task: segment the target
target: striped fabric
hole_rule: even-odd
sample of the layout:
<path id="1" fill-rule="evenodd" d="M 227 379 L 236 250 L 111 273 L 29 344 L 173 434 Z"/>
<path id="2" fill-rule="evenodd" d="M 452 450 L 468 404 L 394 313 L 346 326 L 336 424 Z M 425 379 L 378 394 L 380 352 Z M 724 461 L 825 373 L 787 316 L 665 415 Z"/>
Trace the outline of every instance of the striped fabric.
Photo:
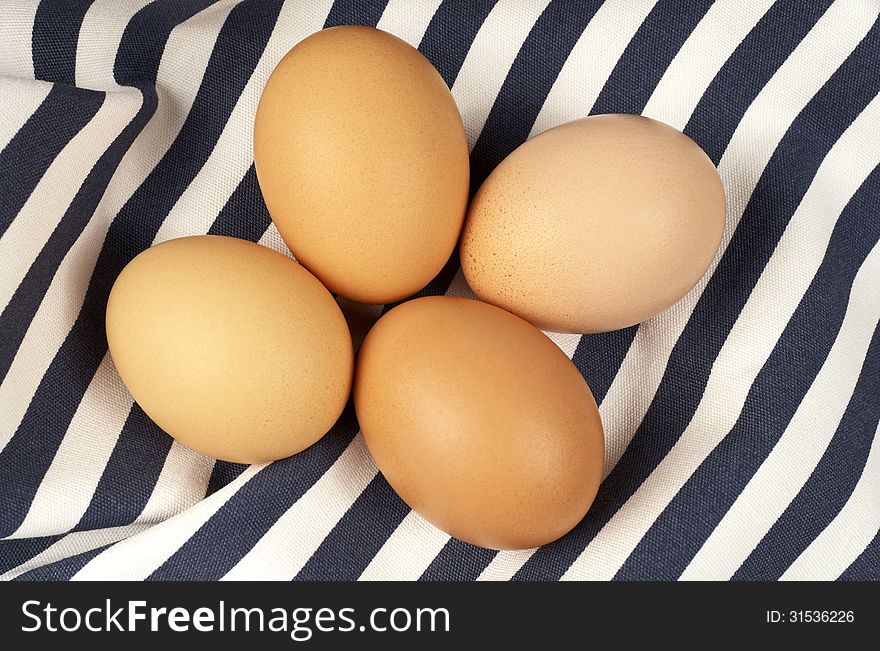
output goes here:
<path id="1" fill-rule="evenodd" d="M 880 328 L 880 3 L 876 0 L 623 0 L 595 1 L 350 0 L 1 0 L 0 10 L 0 562 L 3 579 L 492 579 L 880 579 Z M 728 194 L 728 222 L 720 252 L 703 281 L 673 308 L 636 328 L 594 336 L 550 335 L 582 371 L 600 403 L 607 436 L 606 477 L 591 513 L 568 536 L 537 550 L 497 553 L 452 540 L 406 507 L 377 472 L 349 408 L 329 436 L 294 458 L 250 468 L 205 458 L 171 441 L 134 405 L 108 357 L 102 319 L 111 284 L 129 259 L 154 243 L 199 232 L 233 235 L 286 251 L 261 201 L 253 166 L 251 128 L 260 91 L 275 63 L 299 40 L 322 27 L 350 23 L 376 25 L 416 45 L 442 73 L 461 109 L 472 152 L 473 188 L 519 143 L 551 126 L 592 113 L 638 112 L 671 124 L 697 141 L 717 164 Z M 453 261 L 424 292 L 470 295 Z"/>

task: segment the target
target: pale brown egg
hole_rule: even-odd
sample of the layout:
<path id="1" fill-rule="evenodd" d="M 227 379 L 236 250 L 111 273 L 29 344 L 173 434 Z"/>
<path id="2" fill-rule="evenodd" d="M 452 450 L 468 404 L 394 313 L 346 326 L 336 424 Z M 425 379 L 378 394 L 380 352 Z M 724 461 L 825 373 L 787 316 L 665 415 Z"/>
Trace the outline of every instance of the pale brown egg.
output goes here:
<path id="1" fill-rule="evenodd" d="M 358 356 L 354 391 L 355 407 L 365 441 L 383 474 L 404 501 L 435 525 L 465 542 L 496 549 L 522 549 L 546 544 L 568 532 L 583 518 L 595 497 L 602 475 L 604 440 L 598 411 L 590 390 L 575 366 L 549 338 L 524 320 L 497 307 L 469 299 L 450 297 L 426 297 L 403 303 L 381 318 L 366 337 Z"/>
<path id="2" fill-rule="evenodd" d="M 467 143 L 461 117 L 451 94 L 440 75 L 423 55 L 399 38 L 369 27 L 343 26 L 320 31 L 300 42 L 282 59 L 269 78 L 259 103 L 254 130 L 254 155 L 259 185 L 272 218 L 293 254 L 333 292 L 362 303 L 385 303 L 399 300 L 421 289 L 438 273 L 452 253 L 460 233 L 468 200 L 469 166 Z"/>
<path id="3" fill-rule="evenodd" d="M 126 266 L 113 285 L 106 312 L 106 329 L 110 353 L 121 378 L 145 413 L 176 440 L 204 454 L 229 461 L 248 463 L 269 461 L 292 455 L 313 444 L 327 432 L 340 415 L 348 399 L 353 371 L 352 345 L 344 317 L 330 294 L 311 273 L 290 259 L 263 246 L 229 237 L 197 236 L 166 241 L 141 253 Z"/>
<path id="4" fill-rule="evenodd" d="M 471 205 L 461 241 L 461 265 L 467 281 L 480 298 L 512 311 L 545 330 L 585 333 L 613 330 L 639 323 L 661 312 L 685 295 L 706 271 L 720 244 L 725 222 L 725 194 L 715 166 L 695 142 L 672 127 L 646 117 L 627 115 L 599 115 L 563 124 L 529 140 L 504 159 L 483 184 Z"/>

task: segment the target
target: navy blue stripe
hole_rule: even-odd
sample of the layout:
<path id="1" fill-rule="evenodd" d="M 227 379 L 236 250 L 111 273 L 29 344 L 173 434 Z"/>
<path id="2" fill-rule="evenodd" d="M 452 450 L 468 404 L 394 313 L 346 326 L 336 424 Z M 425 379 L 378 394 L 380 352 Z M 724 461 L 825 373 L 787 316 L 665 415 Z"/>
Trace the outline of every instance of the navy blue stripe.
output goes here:
<path id="1" fill-rule="evenodd" d="M 211 495 L 230 483 L 249 467 L 247 464 L 243 464 L 223 461 L 219 460 L 215 462 L 206 490 L 206 497 Z"/>
<path id="2" fill-rule="evenodd" d="M 212 151 L 241 92 L 251 75 L 269 39 L 282 4 L 281 0 L 270 3 L 256 0 L 246 0 L 232 9 L 219 33 L 199 91 L 177 138 L 141 189 L 150 193 L 153 206 L 153 221 L 143 232 L 144 238 L 138 242 L 145 248 L 150 245 L 164 217 L 194 178 Z M 80 529 L 124 525 L 136 519 L 146 505 L 154 489 L 173 441 L 135 405 L 131 410 L 88 509 L 76 528 Z M 123 208 L 116 222 L 136 217 Z M 101 296 L 101 313 L 107 296 Z M 121 269 L 111 269 L 114 278 Z"/>
<path id="3" fill-rule="evenodd" d="M 658 391 L 634 438 L 616 466 L 600 487 L 595 503 L 583 521 L 568 535 L 536 552 L 516 575 L 517 579 L 544 579 L 559 578 L 589 543 L 663 459 L 689 423 L 703 394 L 712 364 L 774 249 L 785 227 L 829 149 L 855 117 L 877 93 L 880 77 L 880 51 L 875 47 L 879 29 L 876 23 L 869 33 L 820 91 L 813 97 L 785 134 L 758 183 L 729 246 L 673 350 Z"/>
<path id="4" fill-rule="evenodd" d="M 700 0 L 683 3 L 678 0 L 660 0 L 651 10 L 625 49 L 592 107 L 591 114 L 620 113 L 637 114 L 641 113 L 665 71 L 688 37 L 713 4 L 713 0 Z"/>
<path id="5" fill-rule="evenodd" d="M 451 537 L 421 576 L 419 580 L 424 581 L 472 581 L 476 579 L 496 555 L 496 551 L 475 546 Z"/>
<path id="6" fill-rule="evenodd" d="M 779 578 L 842 509 L 851 495 L 864 470 L 880 417 L 880 338 L 880 328 L 874 334 L 857 384 L 840 424 L 822 457 L 806 483 L 732 578 L 736 580 L 766 580 Z"/>
<path id="7" fill-rule="evenodd" d="M 119 526 L 131 523 L 138 517 L 147 503 L 157 482 L 173 440 L 150 420 L 138 405 L 134 404 L 131 409 L 87 509 L 72 531 L 78 531 Z"/>
<path id="8" fill-rule="evenodd" d="M 294 579 L 299 581 L 310 580 L 323 580 L 352 581 L 358 578 L 394 531 L 410 511 L 409 507 L 399 498 L 380 473 L 373 479 L 331 531 Z"/>
<path id="9" fill-rule="evenodd" d="M 572 360 L 586 380 L 597 403 L 601 405 L 628 351 L 637 331 L 637 326 L 609 332 L 583 335 L 580 339 L 573 355 Z"/>
<path id="10" fill-rule="evenodd" d="M 444 0 L 435 13 L 429 24 L 418 48 L 423 55 L 430 60 L 450 88 L 454 82 L 477 34 L 486 18 L 498 0 Z"/>
<path id="11" fill-rule="evenodd" d="M 104 306 L 113 280 L 126 261 L 145 246 L 138 246 L 140 229 L 139 219 L 151 214 L 151 206 L 144 205 L 143 196 L 137 191 L 120 214 L 128 210 L 129 219 L 116 219 L 108 234 L 86 296 L 84 306 L 72 330 L 45 374 L 18 429 L 0 456 L 0 464 L 14 475 L 15 490 L 7 492 L 0 516 L 0 535 L 7 535 L 19 526 L 86 390 L 106 351 L 103 318 Z M 97 162 L 0 318 L 0 328 L 5 334 L 0 343 L 0 350 L 7 346 L 17 349 L 57 268 L 90 219 L 122 157 L 156 110 L 157 96 L 153 86 L 145 85 L 140 88 L 144 98 L 141 109 Z M 186 0 L 166 1 L 145 6 L 130 22 L 123 35 L 117 55 L 117 69 L 127 53 L 133 51 L 143 60 L 158 62 L 170 32 L 174 27 L 211 3 Z M 133 79 L 116 78 L 121 85 Z M 155 71 L 147 71 L 146 75 L 155 78 Z"/>
<path id="12" fill-rule="evenodd" d="M 178 25 L 199 13 L 216 2 L 216 0 L 155 0 L 134 15 L 126 26 L 118 48 L 114 62 L 114 77 L 119 85 L 136 87 L 141 90 L 150 89 L 156 84 L 160 63 L 171 31 Z"/>
<path id="13" fill-rule="evenodd" d="M 841 575 L 837 580 L 846 581 L 875 581 L 880 580 L 880 530 L 878 532 L 862 553 L 856 559 Z"/>
<path id="14" fill-rule="evenodd" d="M 42 552 L 64 536 L 57 535 L 32 538 L 0 540 L 0 574 L 4 573 L 23 564 Z"/>
<path id="15" fill-rule="evenodd" d="M 778 442 L 830 352 L 846 313 L 853 279 L 880 235 L 880 220 L 864 220 L 864 215 L 880 200 L 880 166 L 839 217 L 820 268 L 751 387 L 739 419 L 720 444 L 704 460 L 649 529 L 618 572 L 616 579 L 672 580 L 679 577 Z M 757 580 L 776 579 L 842 506 L 861 472 L 855 472 L 857 456 L 863 467 L 880 412 L 861 403 L 877 396 L 878 382 L 874 357 L 880 349 L 872 345 L 872 354 L 850 404 L 847 438 L 832 463 L 848 462 L 845 469 L 825 470 L 820 463 L 813 476 L 811 489 L 805 488 L 774 527 L 752 556 L 751 573 L 742 577 Z"/>
<path id="16" fill-rule="evenodd" d="M 32 30 L 32 55 L 35 77 L 37 79 L 71 85 L 75 85 L 76 51 L 80 29 L 86 13 L 93 0 L 41 0 L 36 12 Z"/>
<path id="17" fill-rule="evenodd" d="M 760 20 L 722 67 L 701 98 L 683 131 L 698 143 L 714 163 L 718 164 L 745 112 L 763 88 L 830 6 L 834 0 L 821 0 L 805 3 L 800 0 L 777 0 Z"/>
<path id="18" fill-rule="evenodd" d="M 209 234 L 230 236 L 257 242 L 265 233 L 271 223 L 271 219 L 262 197 L 257 180 L 254 164 L 249 169 L 216 218 L 208 231 Z"/>
<path id="19" fill-rule="evenodd" d="M 93 118 L 105 100 L 105 93 L 55 84 L 44 100 L 0 153 L 0 230 L 1 237 L 15 218 L 52 162 L 72 138 Z M 9 363 L 0 358 L 0 377 L 4 376 Z"/>
<path id="20" fill-rule="evenodd" d="M 388 0 L 375 0 L 367 3 L 360 0 L 335 0 L 325 21 L 324 28 L 345 25 L 361 25 L 376 26 L 387 5 Z"/>
<path id="21" fill-rule="evenodd" d="M 89 551 L 74 555 L 39 567 L 22 574 L 15 578 L 15 581 L 68 581 L 91 560 L 112 545 L 108 544 Z"/>
<path id="22" fill-rule="evenodd" d="M 353 408 L 350 403 L 332 430 L 315 444 L 295 456 L 272 463 L 247 482 L 188 540 L 161 566 L 149 576 L 149 580 L 216 580 L 223 576 L 245 556 L 288 509 L 330 468 L 354 437 L 358 430 Z"/>
<path id="23" fill-rule="evenodd" d="M 528 138 L 531 129 L 561 69 L 586 26 L 603 2 L 592 0 L 580 3 L 568 3 L 553 0 L 538 19 L 523 43 L 498 94 L 471 155 L 471 189 L 473 193 L 488 175 L 503 159 Z"/>

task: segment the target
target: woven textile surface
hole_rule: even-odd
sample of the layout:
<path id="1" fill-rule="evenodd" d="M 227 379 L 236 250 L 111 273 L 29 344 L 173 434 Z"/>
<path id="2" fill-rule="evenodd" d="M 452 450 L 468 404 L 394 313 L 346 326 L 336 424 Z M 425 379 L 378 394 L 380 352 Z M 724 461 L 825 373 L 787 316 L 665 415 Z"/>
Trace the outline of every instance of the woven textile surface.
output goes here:
<path id="1" fill-rule="evenodd" d="M 4 579 L 403 579 L 407 580 L 706 579 L 880 579 L 880 68 L 880 3 L 876 0 L 624 0 L 594 1 L 340 0 L 0 0 L 0 576 Z M 472 189 L 517 145 L 547 128 L 590 113 L 639 113 L 664 121 L 694 138 L 718 167 L 727 192 L 728 214 L 721 250 L 703 280 L 674 307 L 637 327 L 594 336 L 550 335 L 582 371 L 597 398 L 606 431 L 605 479 L 589 515 L 566 537 L 536 550 L 500 553 L 460 543 L 425 522 L 394 494 L 369 457 L 351 408 L 323 440 L 289 460 L 249 467 L 208 459 L 172 441 L 131 400 L 108 355 L 102 319 L 111 285 L 128 260 L 156 242 L 206 232 L 241 237 L 286 252 L 261 199 L 253 166 L 252 125 L 261 89 L 276 63 L 297 41 L 326 26 L 364 23 L 394 33 L 418 48 L 440 71 L 461 110 L 471 149 Z M 470 295 L 453 259 L 423 293 Z"/>

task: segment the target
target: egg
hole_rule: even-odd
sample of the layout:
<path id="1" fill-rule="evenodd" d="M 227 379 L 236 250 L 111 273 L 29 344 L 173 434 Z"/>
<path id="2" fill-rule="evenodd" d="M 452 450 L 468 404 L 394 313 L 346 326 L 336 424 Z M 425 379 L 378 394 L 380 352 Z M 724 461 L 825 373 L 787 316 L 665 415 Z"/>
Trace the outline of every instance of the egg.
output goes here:
<path id="1" fill-rule="evenodd" d="M 164 430 L 181 443 L 208 456 L 234 462 L 254 463 L 280 459 L 305 449 L 325 434 L 339 417 L 347 401 L 353 374 L 352 344 L 344 317 L 330 294 L 311 273 L 287 257 L 252 242 L 226 237 L 196 236 L 166 241 L 139 254 L 125 267 L 113 285 L 106 310 L 106 331 L 110 354 L 122 380 L 144 412 Z"/>
<path id="2" fill-rule="evenodd" d="M 520 315 L 542 329 L 562 332 L 589 333 L 613 330 L 639 323 L 665 310 L 687 293 L 707 270 L 719 246 L 725 224 L 725 194 L 716 167 L 695 142 L 677 130 L 653 119 L 630 115 L 599 115 L 563 124 L 529 140 L 504 159 L 481 186 L 470 208 L 460 247 L 463 274 L 478 297 Z"/>
<path id="3" fill-rule="evenodd" d="M 331 291 L 355 301 L 374 304 L 397 301 L 421 289 L 439 272 L 454 250 L 463 223 L 468 196 L 469 166 L 467 142 L 460 114 L 444 80 L 425 57 L 401 39 L 370 27 L 342 26 L 323 30 L 301 41 L 280 62 L 267 81 L 257 108 L 254 130 L 254 158 L 259 185 L 273 221 L 297 260 L 314 273 Z"/>
<path id="4" fill-rule="evenodd" d="M 369 332 L 359 352 L 354 389 L 355 407 L 365 442 L 386 479 L 406 503 L 439 528 L 464 541 L 492 549 L 521 549 L 543 545 L 567 533 L 582 519 L 592 503 L 601 480 L 604 451 L 603 430 L 594 398 L 577 368 L 549 338 L 521 318 L 486 303 L 455 297 L 426 297 L 406 302 L 384 315 Z"/>

